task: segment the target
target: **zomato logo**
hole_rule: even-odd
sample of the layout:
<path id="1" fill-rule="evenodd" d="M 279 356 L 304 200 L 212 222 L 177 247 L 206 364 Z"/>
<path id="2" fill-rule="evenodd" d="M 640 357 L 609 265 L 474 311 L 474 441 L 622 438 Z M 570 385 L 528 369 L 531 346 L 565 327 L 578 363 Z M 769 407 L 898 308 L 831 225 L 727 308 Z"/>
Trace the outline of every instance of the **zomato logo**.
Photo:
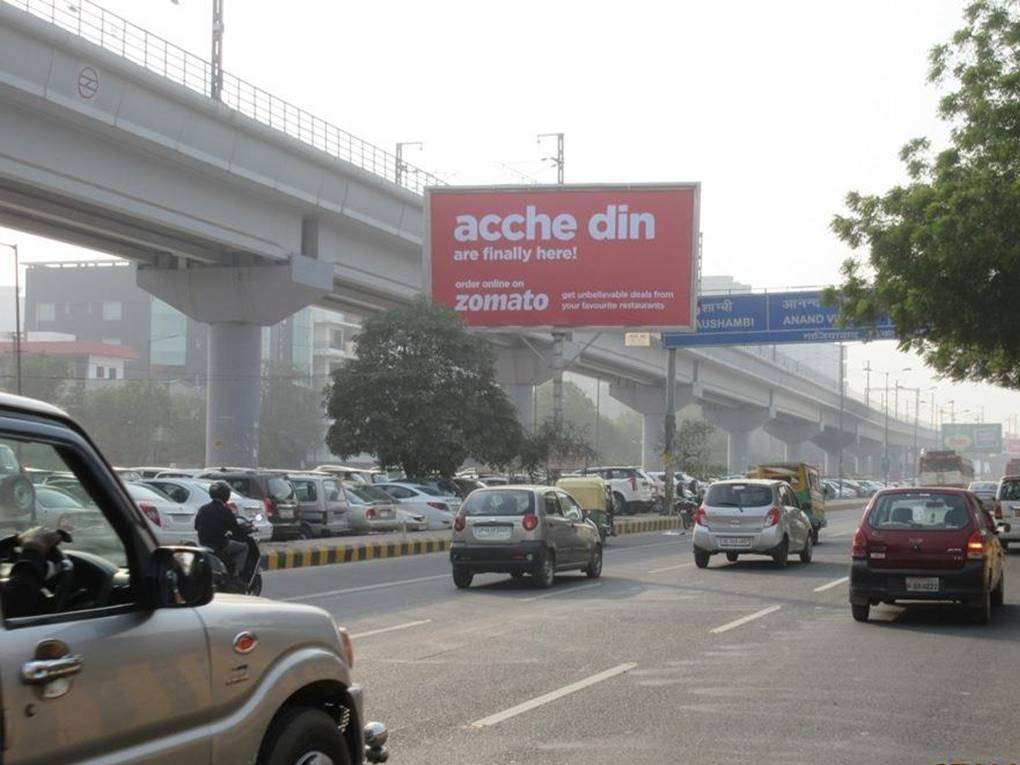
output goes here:
<path id="1" fill-rule="evenodd" d="M 509 311 L 544 311 L 548 309 L 550 300 L 548 295 L 544 293 L 536 293 L 528 290 L 522 293 L 457 294 L 454 307 L 456 312 Z"/>
<path id="2" fill-rule="evenodd" d="M 574 239 L 578 230 L 578 222 L 575 216 L 569 213 L 560 213 L 553 215 L 541 212 L 533 205 L 527 205 L 522 213 L 512 213 L 507 215 L 487 214 L 478 217 L 464 214 L 456 217 L 454 237 L 458 242 L 497 241 L 504 240 L 513 242 L 550 240 L 569 241 Z M 637 240 L 655 240 L 656 220 L 654 214 L 647 212 L 631 212 L 627 204 L 609 204 L 604 211 L 593 214 L 585 223 L 587 232 L 591 239 L 598 241 Z"/>

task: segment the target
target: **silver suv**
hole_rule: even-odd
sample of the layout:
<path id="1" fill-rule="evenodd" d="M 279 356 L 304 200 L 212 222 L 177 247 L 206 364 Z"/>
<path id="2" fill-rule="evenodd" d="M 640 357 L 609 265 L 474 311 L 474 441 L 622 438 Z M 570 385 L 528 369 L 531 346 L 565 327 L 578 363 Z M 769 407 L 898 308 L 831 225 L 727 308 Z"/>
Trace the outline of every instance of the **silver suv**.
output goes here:
<path id="1" fill-rule="evenodd" d="M 708 488 L 702 506 L 696 511 L 694 519 L 693 550 L 696 567 L 705 568 L 713 554 L 724 553 L 729 561 L 735 562 L 741 554 L 770 555 L 777 566 L 784 567 L 791 552 L 798 553 L 802 562 L 811 562 L 813 546 L 810 520 L 801 508 L 790 486 L 785 481 L 744 479 L 715 482 Z"/>
<path id="2" fill-rule="evenodd" d="M 384 725 L 364 722 L 362 690 L 352 679 L 353 650 L 349 636 L 320 608 L 242 596 L 214 595 L 209 555 L 199 547 L 159 546 L 143 516 L 87 435 L 64 413 L 45 404 L 0 394 L 0 444 L 23 454 L 22 469 L 59 468 L 76 476 L 99 520 L 81 535 L 69 513 L 58 525 L 63 541 L 26 550 L 17 534 L 0 539 L 0 697 L 3 701 L 2 754 L 3 764 L 95 762 L 163 764 L 288 765 L 315 761 L 352 765 L 386 760 Z M 0 517 L 10 520 L 20 535 L 32 522 L 0 498 Z"/>
<path id="3" fill-rule="evenodd" d="M 508 573 L 517 580 L 531 574 L 537 585 L 544 588 L 552 586 L 557 571 L 582 570 L 591 578 L 600 577 L 602 569 L 602 546 L 597 527 L 588 519 L 579 504 L 567 492 L 548 486 L 507 486 L 477 489 L 465 501 L 454 521 L 453 540 L 450 553 L 454 583 L 459 588 L 469 588 L 475 574 L 485 572 Z"/>

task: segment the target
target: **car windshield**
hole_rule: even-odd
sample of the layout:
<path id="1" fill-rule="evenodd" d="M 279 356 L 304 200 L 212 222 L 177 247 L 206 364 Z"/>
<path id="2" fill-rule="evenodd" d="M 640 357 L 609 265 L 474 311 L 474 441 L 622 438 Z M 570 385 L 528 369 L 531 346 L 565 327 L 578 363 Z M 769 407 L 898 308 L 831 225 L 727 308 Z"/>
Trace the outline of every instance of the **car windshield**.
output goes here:
<path id="1" fill-rule="evenodd" d="M 356 504 L 380 502 L 390 503 L 394 500 L 386 492 L 379 488 L 365 484 L 357 483 L 345 483 L 344 486 L 349 499 Z"/>
<path id="2" fill-rule="evenodd" d="M 535 512 L 534 492 L 524 490 L 514 490 L 480 491 L 473 493 L 462 507 L 461 512 L 468 516 L 519 516 Z"/>
<path id="3" fill-rule="evenodd" d="M 882 530 L 956 530 L 964 528 L 970 523 L 970 516 L 963 495 L 933 492 L 904 492 L 880 495 L 869 513 L 868 522 L 872 528 Z"/>
<path id="4" fill-rule="evenodd" d="M 166 502 L 171 501 L 167 495 L 154 488 L 137 484 L 127 484 L 127 491 L 132 498 L 137 501 L 153 501 Z"/>
<path id="5" fill-rule="evenodd" d="M 290 499 L 294 494 L 294 489 L 291 483 L 285 479 L 276 477 L 272 477 L 267 482 L 267 489 L 270 496 L 276 499 Z"/>
<path id="6" fill-rule="evenodd" d="M 983 493 L 994 492 L 998 485 L 994 482 L 974 482 L 970 484 L 969 489 L 974 492 L 981 492 Z"/>
<path id="7" fill-rule="evenodd" d="M 723 483 L 710 486 L 705 498 L 705 505 L 715 507 L 757 507 L 771 505 L 773 501 L 773 494 L 771 486 L 759 484 L 731 484 Z"/>

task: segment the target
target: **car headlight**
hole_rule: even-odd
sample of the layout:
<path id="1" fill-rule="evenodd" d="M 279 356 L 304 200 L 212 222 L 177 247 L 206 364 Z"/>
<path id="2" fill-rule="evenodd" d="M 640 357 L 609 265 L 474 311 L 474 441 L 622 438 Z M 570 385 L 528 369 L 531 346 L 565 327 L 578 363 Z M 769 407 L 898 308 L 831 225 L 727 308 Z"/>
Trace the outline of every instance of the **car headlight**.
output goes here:
<path id="1" fill-rule="evenodd" d="M 349 668 L 353 668 L 354 664 L 354 651 L 352 638 L 347 630 L 334 622 L 341 645 L 343 655 Z"/>

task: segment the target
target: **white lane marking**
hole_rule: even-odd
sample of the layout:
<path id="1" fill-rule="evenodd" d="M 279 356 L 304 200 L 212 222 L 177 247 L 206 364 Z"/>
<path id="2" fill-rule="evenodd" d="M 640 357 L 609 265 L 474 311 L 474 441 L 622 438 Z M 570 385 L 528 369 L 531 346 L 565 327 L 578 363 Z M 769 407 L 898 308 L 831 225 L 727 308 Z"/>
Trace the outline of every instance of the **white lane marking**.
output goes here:
<path id="1" fill-rule="evenodd" d="M 291 602 L 317 599 L 369 591 L 391 587 L 401 586 L 423 582 L 449 578 L 448 574 L 402 580 L 329 591 L 277 599 Z"/>
<path id="2" fill-rule="evenodd" d="M 629 671 L 638 666 L 636 662 L 626 663 L 553 691 L 500 712 L 471 723 L 468 727 L 475 728 L 491 727 L 511 718 L 569 695 L 598 683 Z"/>
<path id="3" fill-rule="evenodd" d="M 813 592 L 822 592 L 836 587 L 849 581 L 849 577 L 846 576 L 813 589 Z"/>
<path id="4" fill-rule="evenodd" d="M 695 565 L 693 562 L 688 562 L 682 564 L 674 565 L 661 568 L 654 569 L 647 572 L 649 574 L 653 574 L 685 568 L 691 567 Z"/>
<path id="5" fill-rule="evenodd" d="M 710 630 L 710 634 L 720 634 L 765 616 L 779 610 L 783 606 L 775 605 L 766 608 L 736 620 Z"/>
<path id="6" fill-rule="evenodd" d="M 432 623 L 432 619 L 425 619 L 396 625 L 390 627 L 367 631 L 360 633 L 351 634 L 351 639 L 358 639 L 383 634 Z"/>
<path id="7" fill-rule="evenodd" d="M 521 602 L 530 602 L 580 591 L 601 586 L 600 582 L 564 588 L 539 595 L 521 599 Z"/>
<path id="8" fill-rule="evenodd" d="M 626 547 L 620 547 L 610 546 L 605 548 L 607 552 L 620 553 L 631 551 L 643 550 L 649 548 L 671 545 L 670 546 L 679 547 L 681 543 L 677 540 L 672 541 L 649 543 L 650 544 L 630 545 Z"/>

